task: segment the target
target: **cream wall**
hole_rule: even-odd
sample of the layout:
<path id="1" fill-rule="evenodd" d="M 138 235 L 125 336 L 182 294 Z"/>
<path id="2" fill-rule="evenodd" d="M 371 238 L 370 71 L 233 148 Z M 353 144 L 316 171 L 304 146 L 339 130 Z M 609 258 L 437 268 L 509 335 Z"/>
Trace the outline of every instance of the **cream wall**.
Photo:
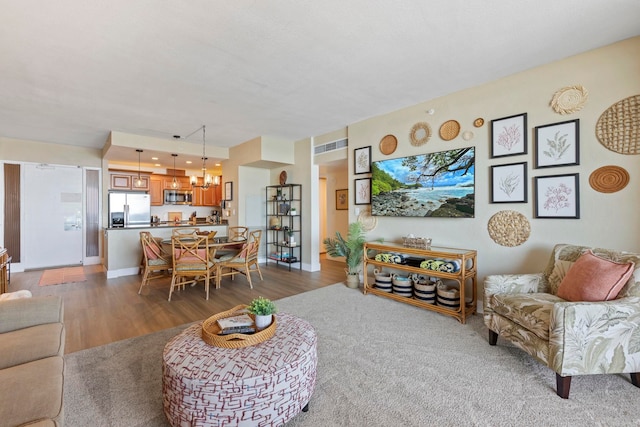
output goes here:
<path id="1" fill-rule="evenodd" d="M 373 161 L 469 146 L 476 146 L 475 205 L 475 219 L 435 218 L 406 218 L 378 217 L 378 226 L 367 237 L 398 241 L 409 233 L 433 238 L 434 245 L 478 249 L 479 282 L 488 274 L 542 271 L 554 243 L 575 243 L 640 252 L 640 219 L 637 212 L 640 201 L 640 156 L 616 154 L 602 146 L 595 136 L 595 125 L 602 112 L 617 101 L 640 92 L 640 37 L 631 39 L 456 93 L 382 116 L 349 125 L 349 189 L 353 192 L 353 149 L 371 145 Z M 574 119 L 580 119 L 580 166 L 534 169 L 534 127 Z M 580 219 L 534 219 L 533 176 L 579 173 Z M 528 161 L 528 204 L 490 204 L 489 166 Z M 490 159 L 490 120 L 527 112 L 528 116 L 528 154 Z M 493 242 L 487 231 L 487 224 L 492 215 L 503 210 L 515 210 L 525 215 L 531 223 L 531 237 L 519 247 L 503 247 Z M 630 173 L 630 184 L 618 193 L 606 194 L 597 192 L 588 185 L 589 174 L 603 165 L 620 165 Z M 589 92 L 588 102 L 582 110 L 570 115 L 559 115 L 550 108 L 549 103 L 554 92 L 561 88 L 581 83 Z M 451 118 L 457 120 L 462 126 L 461 133 L 467 129 L 475 133 L 473 140 L 465 141 L 459 136 L 451 141 L 442 141 L 438 135 L 440 125 Z M 409 145 L 409 130 L 418 121 L 427 121 L 434 134 L 424 146 L 416 147 Z M 398 148 L 391 156 L 380 154 L 378 143 L 387 133 L 398 137 Z M 473 127 L 473 120 L 483 117 L 486 123 L 480 128 Z M 351 199 L 350 221 L 356 220 Z M 430 109 L 436 110 L 432 116 L 425 112 Z"/>
<path id="2" fill-rule="evenodd" d="M 15 162 L 47 163 L 54 165 L 74 165 L 95 168 L 102 168 L 102 150 L 66 145 L 55 144 L 7 138 L 0 137 L 0 158 L 8 163 Z"/>

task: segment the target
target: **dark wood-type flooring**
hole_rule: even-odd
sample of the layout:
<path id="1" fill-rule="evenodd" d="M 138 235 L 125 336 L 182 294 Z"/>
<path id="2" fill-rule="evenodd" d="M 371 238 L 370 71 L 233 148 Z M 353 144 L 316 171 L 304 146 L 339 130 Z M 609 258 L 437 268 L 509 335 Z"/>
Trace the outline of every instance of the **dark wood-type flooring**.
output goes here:
<path id="1" fill-rule="evenodd" d="M 85 266 L 86 282 L 45 286 L 37 286 L 43 271 L 31 271 L 20 273 L 12 273 L 9 292 L 24 289 L 30 290 L 35 295 L 60 295 L 64 301 L 66 337 L 65 354 L 132 337 L 146 334 L 206 318 L 216 313 L 227 310 L 239 304 L 248 304 L 252 298 L 260 296 L 275 300 L 344 281 L 344 263 L 328 260 L 323 257 L 321 261 L 321 270 L 317 272 L 307 272 L 296 269 L 289 272 L 286 266 L 271 263 L 260 265 L 264 280 L 260 281 L 256 272 L 251 276 L 255 287 L 251 290 L 245 276 L 237 275 L 233 281 L 230 277 L 224 277 L 220 289 L 215 289 L 215 281 L 210 282 L 210 300 L 206 301 L 204 287 L 201 283 L 193 287 L 187 286 L 184 291 L 174 291 L 171 302 L 167 301 L 171 276 L 153 281 L 138 295 L 142 275 L 133 275 L 108 280 L 101 266 Z"/>

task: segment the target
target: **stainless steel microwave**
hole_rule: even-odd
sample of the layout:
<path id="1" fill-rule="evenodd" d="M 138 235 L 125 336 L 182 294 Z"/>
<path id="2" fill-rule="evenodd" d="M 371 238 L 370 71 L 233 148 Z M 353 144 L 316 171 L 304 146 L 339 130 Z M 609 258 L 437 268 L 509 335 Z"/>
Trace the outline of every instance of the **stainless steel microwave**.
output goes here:
<path id="1" fill-rule="evenodd" d="M 191 190 L 170 190 L 164 189 L 164 205 L 191 205 L 193 196 Z"/>

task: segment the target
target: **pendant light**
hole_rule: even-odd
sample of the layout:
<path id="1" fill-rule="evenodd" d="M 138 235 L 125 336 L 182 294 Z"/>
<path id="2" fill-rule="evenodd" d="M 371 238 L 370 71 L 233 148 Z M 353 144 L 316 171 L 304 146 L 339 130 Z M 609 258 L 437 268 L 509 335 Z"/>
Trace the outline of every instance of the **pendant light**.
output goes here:
<path id="1" fill-rule="evenodd" d="M 179 182 L 177 181 L 176 174 L 176 157 L 179 155 L 175 154 L 171 154 L 173 157 L 173 180 L 171 186 L 172 189 L 178 189 L 179 187 Z"/>
<path id="2" fill-rule="evenodd" d="M 207 190 L 212 184 L 217 186 L 219 183 L 219 179 L 212 180 L 212 176 L 206 173 L 206 159 L 207 159 L 205 150 L 206 148 L 206 142 L 205 138 L 206 130 L 206 125 L 201 126 L 203 138 L 203 151 L 202 158 L 203 162 L 202 169 L 202 185 L 197 186 L 197 176 L 192 174 L 191 179 L 191 185 L 195 187 L 199 187 L 203 189 L 203 190 Z"/>
<path id="3" fill-rule="evenodd" d="M 140 171 L 141 153 L 144 151 L 140 149 L 136 149 L 136 150 L 138 153 L 138 175 L 137 179 L 135 183 L 135 187 L 139 188 L 143 187 L 143 183 L 141 179 Z"/>

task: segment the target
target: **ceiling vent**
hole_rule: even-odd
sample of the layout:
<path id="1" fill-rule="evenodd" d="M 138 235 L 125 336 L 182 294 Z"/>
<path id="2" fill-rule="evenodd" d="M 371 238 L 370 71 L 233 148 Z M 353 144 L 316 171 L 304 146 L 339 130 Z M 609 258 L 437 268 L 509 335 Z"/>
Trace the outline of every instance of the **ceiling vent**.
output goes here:
<path id="1" fill-rule="evenodd" d="M 314 155 L 316 155 L 344 148 L 347 148 L 348 144 L 348 139 L 347 138 L 339 140 L 330 142 L 325 144 L 319 145 L 314 147 Z"/>

